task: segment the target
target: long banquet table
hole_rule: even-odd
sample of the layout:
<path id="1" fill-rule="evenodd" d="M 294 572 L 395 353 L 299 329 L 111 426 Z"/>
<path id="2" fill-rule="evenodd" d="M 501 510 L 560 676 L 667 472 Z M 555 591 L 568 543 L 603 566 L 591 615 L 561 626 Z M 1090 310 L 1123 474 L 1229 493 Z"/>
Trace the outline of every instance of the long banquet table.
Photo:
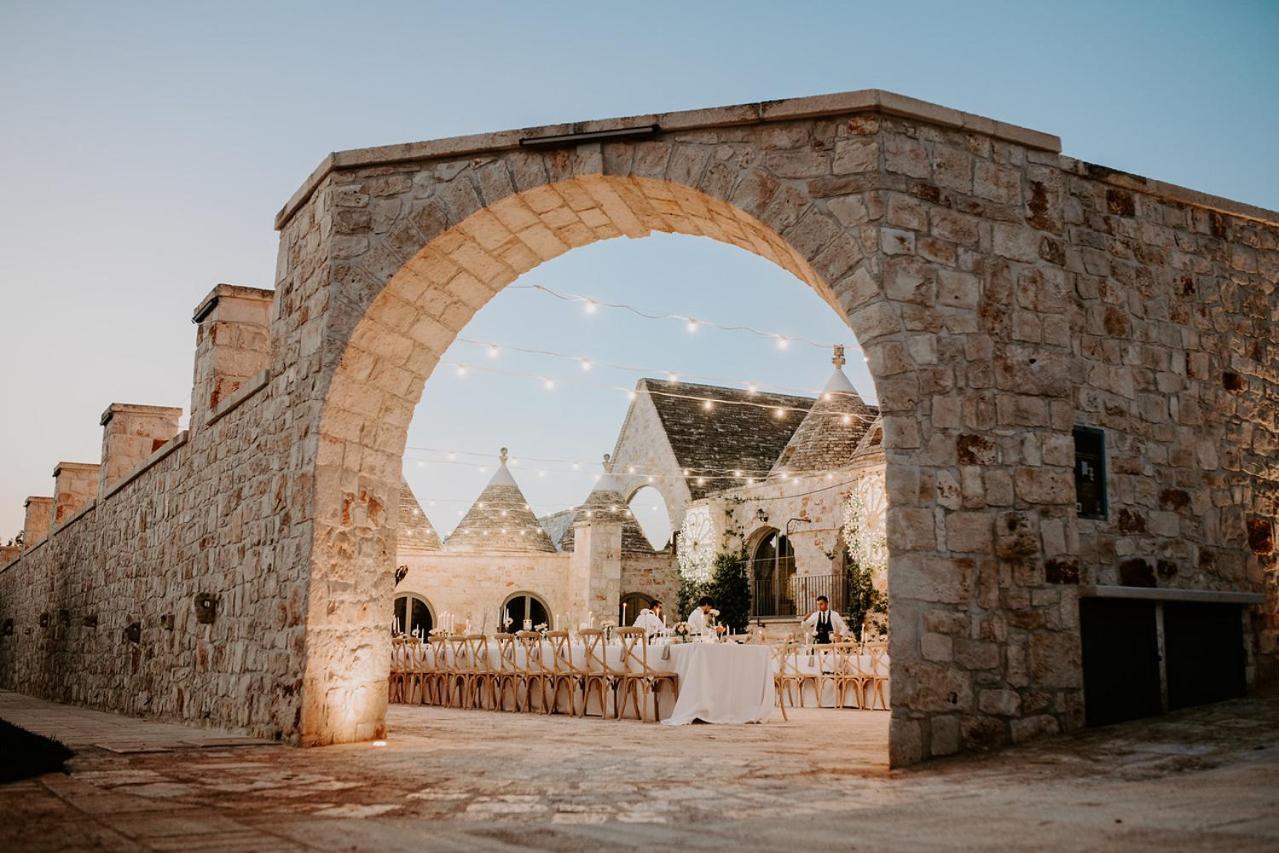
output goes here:
<path id="1" fill-rule="evenodd" d="M 685 725 L 697 721 L 733 724 L 765 721 L 775 714 L 776 699 L 771 651 L 767 646 L 732 643 L 697 642 L 668 644 L 659 640 L 648 646 L 648 663 L 651 670 L 673 672 L 679 676 L 679 693 L 676 701 L 669 689 L 658 690 L 658 719 L 665 725 Z M 621 645 L 615 642 L 604 647 L 610 668 L 621 669 Z M 584 668 L 586 663 L 585 645 L 571 642 L 570 647 L 574 666 Z M 604 716 L 597 695 L 588 696 L 586 714 Z M 542 659 L 550 662 L 553 658 L 551 643 L 542 641 Z M 491 640 L 488 645 L 489 661 L 496 662 L 499 655 L 497 643 Z M 523 647 L 516 646 L 516 662 L 521 668 L 527 665 Z M 565 696 L 560 694 L 557 704 L 557 711 L 570 712 Z M 627 716 L 635 716 L 633 704 L 627 710 Z M 629 669 L 638 672 L 641 668 L 632 662 Z M 651 698 L 646 706 L 648 714 L 652 712 Z M 607 716 L 612 716 L 616 711 L 610 706 Z"/>

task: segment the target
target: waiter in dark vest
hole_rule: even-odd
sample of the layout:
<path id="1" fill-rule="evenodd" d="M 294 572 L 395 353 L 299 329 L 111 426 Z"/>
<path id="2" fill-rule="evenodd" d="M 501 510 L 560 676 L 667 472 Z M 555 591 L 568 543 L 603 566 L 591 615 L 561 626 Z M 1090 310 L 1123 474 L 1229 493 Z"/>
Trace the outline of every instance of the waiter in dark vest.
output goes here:
<path id="1" fill-rule="evenodd" d="M 817 610 L 808 616 L 802 623 L 807 630 L 814 633 L 816 644 L 831 644 L 833 635 L 847 635 L 848 631 L 847 625 L 840 614 L 830 608 L 828 598 L 823 595 L 817 598 Z"/>

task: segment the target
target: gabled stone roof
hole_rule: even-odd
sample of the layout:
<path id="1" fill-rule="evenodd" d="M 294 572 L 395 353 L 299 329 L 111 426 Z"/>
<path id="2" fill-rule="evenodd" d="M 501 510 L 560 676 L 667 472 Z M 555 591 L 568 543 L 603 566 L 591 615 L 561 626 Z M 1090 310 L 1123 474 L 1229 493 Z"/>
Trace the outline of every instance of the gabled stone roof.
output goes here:
<path id="1" fill-rule="evenodd" d="M 596 520 L 621 523 L 622 529 L 621 549 L 623 553 L 634 553 L 653 554 L 654 550 L 630 510 L 612 474 L 607 472 L 609 458 L 606 454 L 605 459 L 606 472 L 596 482 L 585 502 L 576 509 L 569 524 L 557 544 L 561 551 L 573 551 L 575 543 L 574 524 Z"/>
<path id="2" fill-rule="evenodd" d="M 733 470 L 743 470 L 743 476 L 763 479 L 771 469 L 805 414 L 815 402 L 810 398 L 689 383 L 677 383 L 645 378 L 637 383 L 636 392 L 648 394 L 661 421 L 678 465 L 687 470 L 686 481 L 692 498 L 696 500 L 712 492 L 742 485 L 742 479 L 731 476 Z M 708 411 L 703 404 L 705 397 L 716 401 Z M 775 412 L 779 406 L 783 411 L 780 417 Z"/>
<path id="3" fill-rule="evenodd" d="M 570 529 L 574 519 L 575 511 L 572 507 L 546 516 L 539 517 L 538 521 L 545 531 L 557 550 L 563 550 L 562 543 L 566 532 Z"/>
<path id="4" fill-rule="evenodd" d="M 842 347 L 835 357 L 835 369 L 823 390 L 778 457 L 769 475 L 769 479 L 826 471 L 847 466 L 852 462 L 860 441 L 877 415 L 877 410 L 865 404 L 842 370 L 843 359 Z"/>
<path id="5" fill-rule="evenodd" d="M 506 466 L 507 450 L 502 447 L 499 467 L 476 501 L 445 542 L 443 550 L 447 552 L 470 553 L 554 553 L 556 549 L 546 532 L 533 514 L 525 497 Z"/>
<path id="6" fill-rule="evenodd" d="M 397 535 L 397 551 L 437 551 L 441 549 L 441 541 L 436 530 L 419 503 L 407 481 L 402 476 L 399 500 L 399 513 Z"/>

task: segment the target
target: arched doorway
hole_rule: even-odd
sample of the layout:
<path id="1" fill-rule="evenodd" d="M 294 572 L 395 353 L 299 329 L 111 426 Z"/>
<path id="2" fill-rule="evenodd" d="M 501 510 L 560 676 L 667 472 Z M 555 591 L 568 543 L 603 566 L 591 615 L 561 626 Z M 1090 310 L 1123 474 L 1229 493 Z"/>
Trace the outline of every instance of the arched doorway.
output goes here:
<path id="1" fill-rule="evenodd" d="M 750 575 L 752 582 L 752 618 L 787 617 L 796 616 L 796 603 L 794 594 L 795 560 L 794 551 L 788 538 L 775 528 L 766 528 L 756 533 L 752 538 L 753 544 L 750 551 Z"/>
<path id="2" fill-rule="evenodd" d="M 543 625 L 550 629 L 555 629 L 550 610 L 544 599 L 532 592 L 521 591 L 507 597 L 500 608 L 498 616 L 498 624 L 511 633 L 526 629 L 534 630 Z"/>
<path id="3" fill-rule="evenodd" d="M 714 165 L 703 159 L 691 173 L 677 137 L 537 150 L 500 149 L 490 161 L 459 155 L 455 169 L 436 170 L 442 155 L 429 155 L 426 164 L 406 161 L 397 176 L 372 163 L 331 168 L 283 214 L 285 255 L 279 288 L 304 300 L 312 284 L 299 270 L 312 267 L 297 261 L 320 204 L 355 207 L 320 251 L 335 252 L 333 267 L 318 280 L 342 288 L 342 310 L 325 313 L 316 355 L 326 378 L 315 439 L 323 459 L 314 479 L 315 527 L 310 539 L 308 634 L 325 639 L 308 647 L 303 689 L 318 699 L 304 708 L 301 739 L 308 744 L 348 739 L 366 722 L 380 728 L 390 651 L 375 649 L 363 609 L 368 600 L 390 600 L 390 576 L 384 570 L 393 542 L 395 520 L 391 503 L 414 405 L 442 353 L 477 310 L 518 276 L 577 246 L 618 236 L 641 237 L 655 231 L 711 237 L 775 262 L 814 290 L 849 322 L 874 369 L 887 347 L 905 345 L 900 302 L 887 299 L 880 285 L 878 230 L 852 221 L 863 214 L 769 173 L 789 157 L 830 162 L 831 150 L 823 145 L 770 154 L 771 167 L 748 153 L 767 149 L 761 130 L 739 146 L 743 155 Z M 391 218 L 374 228 L 363 210 L 374 197 Z M 867 188 L 840 184 L 838 195 L 865 205 Z M 328 578 L 372 578 L 355 593 Z M 907 419 L 886 419 L 886 446 L 891 447 L 894 428 Z M 375 445 L 363 455 L 343 452 L 347 446 Z M 366 657 L 352 661 L 350 648 L 370 649 Z M 914 380 L 908 370 L 893 381 Z M 400 197 L 399 214 L 388 203 Z"/>
<path id="4" fill-rule="evenodd" d="M 650 608 L 654 599 L 649 594 L 633 592 L 621 596 L 619 605 L 618 624 L 624 626 L 632 625 L 643 609 Z"/>
<path id="5" fill-rule="evenodd" d="M 424 638 L 428 636 L 435 623 L 433 608 L 425 598 L 412 592 L 396 595 L 393 605 L 393 634 L 407 634 Z"/>

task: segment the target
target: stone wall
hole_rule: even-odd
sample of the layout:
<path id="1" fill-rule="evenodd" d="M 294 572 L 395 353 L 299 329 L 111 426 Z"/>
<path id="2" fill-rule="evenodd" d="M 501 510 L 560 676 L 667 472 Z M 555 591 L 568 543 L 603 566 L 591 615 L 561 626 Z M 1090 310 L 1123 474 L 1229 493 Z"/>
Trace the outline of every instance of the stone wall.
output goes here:
<path id="1" fill-rule="evenodd" d="M 845 316 L 867 355 L 885 425 L 893 695 L 891 759 L 896 764 L 1030 737 L 1082 724 L 1076 582 L 1127 580 L 1266 593 L 1266 605 L 1249 609 L 1255 678 L 1272 682 L 1279 668 L 1274 526 L 1279 480 L 1274 469 L 1279 216 L 1060 157 L 1055 137 L 873 91 L 674 114 L 564 125 L 331 155 L 280 213 L 281 247 L 267 353 L 256 335 L 229 335 L 227 345 L 263 368 L 251 376 L 241 362 L 229 402 L 201 374 L 190 436 L 119 489 L 88 504 L 0 574 L 0 685 L 107 708 L 230 725 L 304 744 L 372 738 L 383 732 L 398 493 L 408 422 L 439 356 L 492 295 L 543 261 L 596 240 L 662 231 L 707 236 L 751 251 L 790 271 Z M 1075 423 L 1105 427 L 1112 461 L 1111 514 L 1103 523 L 1075 519 L 1069 439 Z M 217 598 L 215 622 L 201 623 L 200 595 Z"/>
<path id="2" fill-rule="evenodd" d="M 469 620 L 476 632 L 485 626 L 488 633 L 496 630 L 502 604 L 509 596 L 518 592 L 531 593 L 545 601 L 552 614 L 569 615 L 568 566 L 571 555 L 567 553 L 483 554 L 453 554 L 440 552 L 432 554 L 401 555 L 398 562 L 409 567 L 408 573 L 395 589 L 395 594 L 414 593 L 428 600 L 437 617 L 446 611 L 455 615 L 459 626 Z M 385 621 L 390 622 L 389 610 Z"/>
<path id="3" fill-rule="evenodd" d="M 679 586 L 678 573 L 673 553 L 666 551 L 651 555 L 641 555 L 627 554 L 623 557 L 621 569 L 621 591 L 623 596 L 638 593 L 663 602 L 669 614 L 673 615 Z M 639 614 L 631 613 L 628 622 Z"/>

